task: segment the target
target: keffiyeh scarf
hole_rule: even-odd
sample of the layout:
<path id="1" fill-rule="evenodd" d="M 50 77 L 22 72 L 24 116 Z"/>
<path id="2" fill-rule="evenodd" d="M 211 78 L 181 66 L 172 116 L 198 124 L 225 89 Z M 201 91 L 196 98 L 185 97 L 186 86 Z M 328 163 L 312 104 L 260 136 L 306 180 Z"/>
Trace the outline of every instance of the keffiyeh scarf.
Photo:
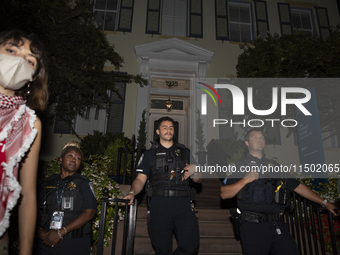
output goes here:
<path id="1" fill-rule="evenodd" d="M 15 206 L 20 195 L 21 187 L 17 180 L 19 163 L 29 149 L 35 138 L 37 131 L 34 127 L 34 123 L 36 119 L 35 113 L 27 107 L 24 100 L 18 96 L 8 96 L 0 93 L 0 237 L 5 231 L 9 225 L 10 210 Z"/>

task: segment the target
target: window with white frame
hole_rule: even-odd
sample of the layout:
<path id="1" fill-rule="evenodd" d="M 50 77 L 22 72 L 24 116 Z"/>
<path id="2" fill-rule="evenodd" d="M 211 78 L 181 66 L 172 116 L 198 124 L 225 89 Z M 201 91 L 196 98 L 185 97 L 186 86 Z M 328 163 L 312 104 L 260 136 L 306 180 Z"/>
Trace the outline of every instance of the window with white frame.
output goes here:
<path id="1" fill-rule="evenodd" d="M 119 0 L 96 0 L 94 6 L 94 10 L 95 14 L 94 16 L 95 20 L 99 26 L 99 29 L 103 30 L 112 31 L 116 31 L 117 19 L 118 16 L 117 13 L 118 6 Z"/>
<path id="2" fill-rule="evenodd" d="M 95 0 L 94 7 L 94 18 L 97 23 L 100 30 L 111 31 L 118 31 L 131 32 L 132 28 L 132 20 L 133 14 L 134 0 Z"/>
<path id="3" fill-rule="evenodd" d="M 254 20 L 252 6 L 252 2 L 233 0 L 215 0 L 215 17 L 216 39 L 219 40 L 225 40 L 239 42 L 251 42 L 254 38 Z M 255 2 L 258 3 L 256 10 L 259 12 L 257 15 L 257 20 L 258 26 L 261 26 L 260 33 L 264 29 L 266 34 L 268 29 L 266 10 L 266 3 L 262 1 L 260 2 Z M 258 15 L 262 12 L 266 13 L 264 16 Z M 265 23 L 265 28 L 261 27 L 262 23 Z"/>
<path id="4" fill-rule="evenodd" d="M 187 31 L 186 27 L 187 23 L 187 1 L 185 0 L 165 0 L 164 2 L 163 0 L 162 11 L 162 28 L 161 35 L 180 36 L 184 37 L 187 35 Z"/>
<path id="5" fill-rule="evenodd" d="M 230 33 L 230 41 L 243 42 L 249 42 L 253 40 L 252 29 L 252 18 L 250 4 L 239 3 L 235 2 L 228 2 L 229 29 Z"/>
<path id="6" fill-rule="evenodd" d="M 310 9 L 301 9 L 291 8 L 291 15 L 292 25 L 294 33 L 298 32 L 296 31 L 301 31 L 307 33 L 314 33 L 314 29 L 312 17 L 312 13 Z"/>
<path id="7" fill-rule="evenodd" d="M 330 27 L 327 8 L 323 7 L 305 8 L 292 6 L 288 3 L 278 3 L 279 20 L 280 20 L 281 35 L 291 35 L 299 31 L 306 33 L 310 33 L 314 34 L 318 33 L 322 39 L 326 39 L 330 34 Z M 315 21 L 317 25 L 319 30 L 319 31 L 316 30 Z M 315 11 L 316 15 L 314 18 L 314 12 Z"/>

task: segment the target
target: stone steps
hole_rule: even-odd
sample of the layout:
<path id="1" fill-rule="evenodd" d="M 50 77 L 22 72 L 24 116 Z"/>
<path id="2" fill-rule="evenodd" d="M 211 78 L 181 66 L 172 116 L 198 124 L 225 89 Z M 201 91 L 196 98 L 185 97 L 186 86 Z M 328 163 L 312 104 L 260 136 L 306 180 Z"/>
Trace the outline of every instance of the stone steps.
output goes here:
<path id="1" fill-rule="evenodd" d="M 195 203 L 197 213 L 196 214 L 199 223 L 200 239 L 200 246 L 198 255 L 242 255 L 242 248 L 239 240 L 236 240 L 234 234 L 233 227 L 231 223 L 229 210 L 220 208 L 230 208 L 230 205 L 222 206 L 226 202 L 220 199 L 220 188 L 221 184 L 220 180 L 216 178 L 217 179 L 203 179 L 200 185 L 195 184 L 194 186 L 197 191 Z M 138 206 L 134 255 L 140 255 L 155 254 L 151 244 L 147 228 L 147 219 L 148 217 L 146 203 L 146 195 L 142 200 L 139 208 Z M 177 248 L 175 237 L 173 240 L 173 250 Z"/>
<path id="2" fill-rule="evenodd" d="M 195 184 L 194 186 L 197 191 L 195 204 L 197 213 L 196 214 L 199 223 L 200 239 L 200 246 L 198 255 L 242 255 L 242 248 L 239 240 L 235 238 L 232 225 L 230 219 L 230 215 L 229 210 L 223 209 L 232 207 L 232 201 L 224 201 L 220 199 L 220 189 L 221 183 L 219 179 L 215 178 L 203 179 L 200 185 Z M 142 255 L 155 254 L 150 241 L 147 228 L 147 220 L 148 218 L 146 202 L 146 195 L 142 195 L 139 200 L 139 204 L 137 213 L 136 232 L 135 236 L 134 255 Z M 173 240 L 173 250 L 177 248 L 175 237 Z M 109 248 L 105 248 L 104 255 L 108 255 Z M 118 237 L 123 232 L 118 229 Z M 121 252 L 116 249 L 116 254 L 121 254 Z M 125 189 L 128 191 L 129 187 Z"/>

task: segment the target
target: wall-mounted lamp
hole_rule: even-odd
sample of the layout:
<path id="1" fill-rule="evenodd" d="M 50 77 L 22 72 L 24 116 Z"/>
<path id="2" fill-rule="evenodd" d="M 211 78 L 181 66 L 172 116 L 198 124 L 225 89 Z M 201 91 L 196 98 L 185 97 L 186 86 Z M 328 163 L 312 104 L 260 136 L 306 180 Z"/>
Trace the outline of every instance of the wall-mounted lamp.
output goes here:
<path id="1" fill-rule="evenodd" d="M 165 106 L 166 104 L 166 109 L 169 113 L 172 109 L 173 104 L 172 101 L 170 99 L 170 96 L 168 101 L 166 101 Z"/>
<path id="2" fill-rule="evenodd" d="M 172 110 L 173 104 L 171 100 L 170 101 L 170 96 L 169 95 L 169 99 L 167 102 L 166 100 L 165 107 L 166 105 L 166 109 L 169 113 Z M 167 87 L 168 85 L 169 89 L 173 86 L 178 86 L 178 82 L 176 81 L 165 81 Z"/>

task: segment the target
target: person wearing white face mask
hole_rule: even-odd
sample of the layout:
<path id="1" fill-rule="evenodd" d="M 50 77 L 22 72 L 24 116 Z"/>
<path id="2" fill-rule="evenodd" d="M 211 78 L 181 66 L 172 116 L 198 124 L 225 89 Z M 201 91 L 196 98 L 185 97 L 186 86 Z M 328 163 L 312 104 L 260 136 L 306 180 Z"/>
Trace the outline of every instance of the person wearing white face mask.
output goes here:
<path id="1" fill-rule="evenodd" d="M 19 202 L 19 243 L 20 255 L 31 254 L 35 229 L 37 207 L 36 202 L 36 182 L 41 136 L 41 122 L 36 116 L 34 110 L 44 110 L 47 104 L 48 96 L 47 84 L 48 78 L 46 70 L 46 55 L 44 47 L 34 33 L 29 35 L 22 31 L 14 30 L 0 32 L 0 254 L 7 254 L 8 238 L 7 231 L 11 209 Z M 20 176 L 20 183 L 17 181 Z"/>

